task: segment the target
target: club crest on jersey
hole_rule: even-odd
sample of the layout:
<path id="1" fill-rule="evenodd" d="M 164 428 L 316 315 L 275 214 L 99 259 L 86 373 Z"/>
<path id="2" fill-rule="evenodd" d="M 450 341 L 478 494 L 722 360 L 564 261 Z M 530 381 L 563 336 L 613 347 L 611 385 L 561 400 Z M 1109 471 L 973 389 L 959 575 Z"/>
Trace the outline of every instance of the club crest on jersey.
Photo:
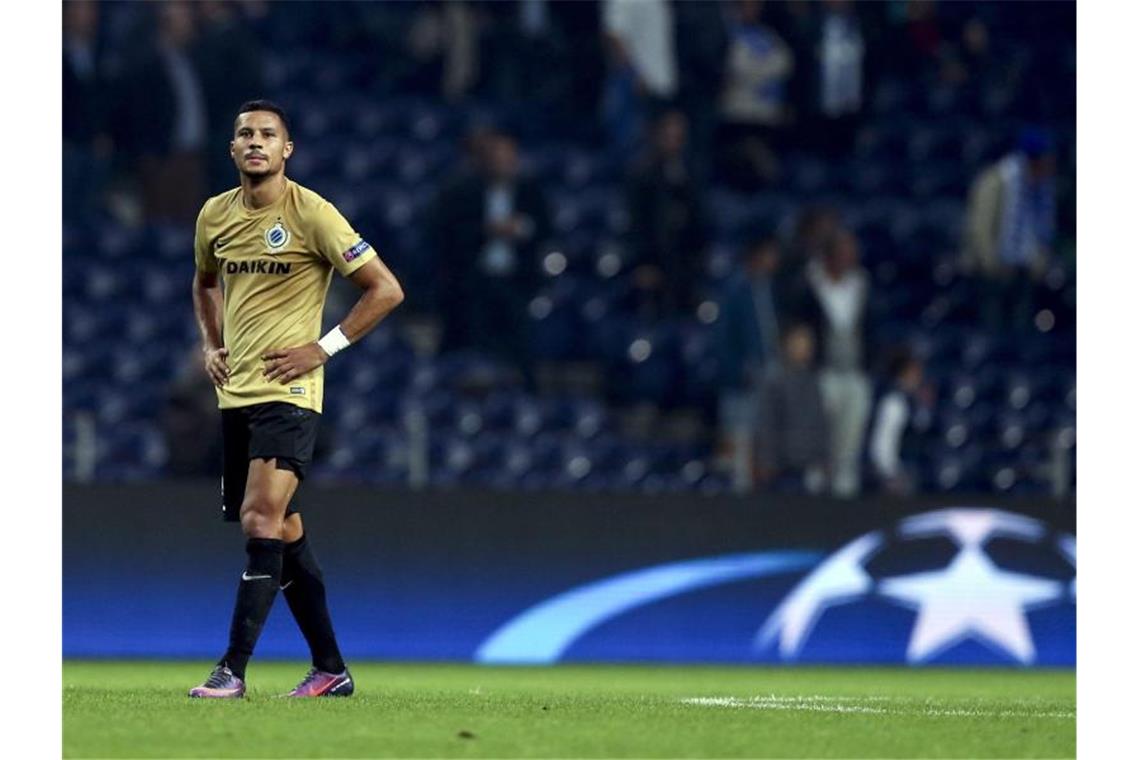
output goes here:
<path id="1" fill-rule="evenodd" d="M 290 234 L 280 220 L 265 232 L 265 240 L 270 250 L 278 250 L 287 244 L 290 239 Z"/>

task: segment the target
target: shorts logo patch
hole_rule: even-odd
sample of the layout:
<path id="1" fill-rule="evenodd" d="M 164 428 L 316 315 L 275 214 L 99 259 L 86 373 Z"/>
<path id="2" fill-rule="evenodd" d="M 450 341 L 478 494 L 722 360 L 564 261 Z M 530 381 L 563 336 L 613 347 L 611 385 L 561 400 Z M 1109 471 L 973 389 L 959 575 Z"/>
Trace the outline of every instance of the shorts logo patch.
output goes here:
<path id="1" fill-rule="evenodd" d="M 370 248 L 370 246 L 366 241 L 362 240 L 342 254 L 345 261 L 350 262 L 358 258 Z"/>
<path id="2" fill-rule="evenodd" d="M 289 232 L 284 226 L 280 220 L 265 232 L 265 240 L 268 246 L 272 250 L 278 250 L 287 244 L 291 237 Z"/>
<path id="3" fill-rule="evenodd" d="M 292 395 L 305 395 L 305 388 L 301 386 L 293 386 L 289 388 Z"/>

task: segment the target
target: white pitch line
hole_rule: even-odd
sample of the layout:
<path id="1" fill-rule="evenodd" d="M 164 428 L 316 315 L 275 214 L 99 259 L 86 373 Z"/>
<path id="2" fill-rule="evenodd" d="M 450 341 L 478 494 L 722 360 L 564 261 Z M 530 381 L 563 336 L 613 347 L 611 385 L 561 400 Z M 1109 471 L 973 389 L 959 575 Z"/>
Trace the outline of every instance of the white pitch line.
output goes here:
<path id="1" fill-rule="evenodd" d="M 1059 711 L 1037 712 L 1030 710 L 988 710 L 981 708 L 942 708 L 926 706 L 904 699 L 878 696 L 862 698 L 818 695 L 792 696 L 769 695 L 743 699 L 735 697 L 696 697 L 681 699 L 682 703 L 697 706 L 819 712 L 901 715 L 919 715 L 933 717 L 971 717 L 1000 718 L 1005 717 L 1075 719 L 1075 711 Z M 884 706 L 869 706 L 865 702 L 874 702 Z"/>
<path id="2" fill-rule="evenodd" d="M 772 697 L 757 697 L 747 700 L 743 700 L 733 697 L 715 697 L 682 699 L 683 703 L 703 706 L 783 710 L 792 710 L 880 714 L 888 711 L 880 708 L 854 704 L 845 704 L 837 698 L 826 703 L 821 699 L 810 697 Z"/>

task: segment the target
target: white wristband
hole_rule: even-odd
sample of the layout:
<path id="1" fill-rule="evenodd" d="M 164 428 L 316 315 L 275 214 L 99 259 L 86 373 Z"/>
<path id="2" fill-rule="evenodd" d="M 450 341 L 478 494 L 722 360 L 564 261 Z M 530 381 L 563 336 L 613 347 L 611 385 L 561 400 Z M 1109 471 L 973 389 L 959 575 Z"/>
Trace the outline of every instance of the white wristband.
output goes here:
<path id="1" fill-rule="evenodd" d="M 343 349 L 349 346 L 350 342 L 341 329 L 339 324 L 318 341 L 318 345 L 322 348 L 329 357 L 331 357 Z"/>

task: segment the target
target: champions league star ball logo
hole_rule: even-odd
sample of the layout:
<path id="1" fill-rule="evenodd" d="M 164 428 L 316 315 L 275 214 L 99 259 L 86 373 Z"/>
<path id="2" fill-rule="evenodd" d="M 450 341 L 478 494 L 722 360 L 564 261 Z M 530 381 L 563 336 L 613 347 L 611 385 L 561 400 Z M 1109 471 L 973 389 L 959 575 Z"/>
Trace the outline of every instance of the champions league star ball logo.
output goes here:
<path id="1" fill-rule="evenodd" d="M 914 664 L 927 663 L 968 640 L 986 647 L 1000 659 L 1032 665 L 1037 655 L 1027 616 L 1034 609 L 1075 602 L 1076 542 L 1072 535 L 1056 533 L 1042 523 L 1026 517 L 990 509 L 949 509 L 906 518 L 891 530 L 871 532 L 852 541 L 823 561 L 786 596 L 759 631 L 756 642 L 758 650 L 775 645 L 782 660 L 797 660 L 802 655 L 829 610 L 872 601 L 912 610 L 916 615 L 906 644 L 905 661 Z"/>
<path id="2" fill-rule="evenodd" d="M 1072 664 L 1075 654 L 1076 538 L 1025 516 L 984 508 L 954 508 L 910 516 L 889 528 L 861 535 L 826 557 L 814 551 L 769 551 L 698 558 L 637 569 L 575 587 L 530 607 L 500 626 L 476 651 L 475 659 L 487 663 L 552 663 L 561 660 L 593 632 L 620 618 L 628 625 L 639 615 L 664 601 L 687 600 L 686 619 L 734 619 L 750 611 L 727 607 L 698 592 L 747 581 L 760 593 L 799 575 L 788 591 L 756 611 L 759 622 L 751 643 L 678 635 L 677 649 L 693 659 L 737 659 L 746 661 L 901 662 L 912 664 Z M 577 648 L 577 655 L 588 659 L 596 652 Z M 658 628 L 645 630 L 644 635 L 663 635 Z"/>

